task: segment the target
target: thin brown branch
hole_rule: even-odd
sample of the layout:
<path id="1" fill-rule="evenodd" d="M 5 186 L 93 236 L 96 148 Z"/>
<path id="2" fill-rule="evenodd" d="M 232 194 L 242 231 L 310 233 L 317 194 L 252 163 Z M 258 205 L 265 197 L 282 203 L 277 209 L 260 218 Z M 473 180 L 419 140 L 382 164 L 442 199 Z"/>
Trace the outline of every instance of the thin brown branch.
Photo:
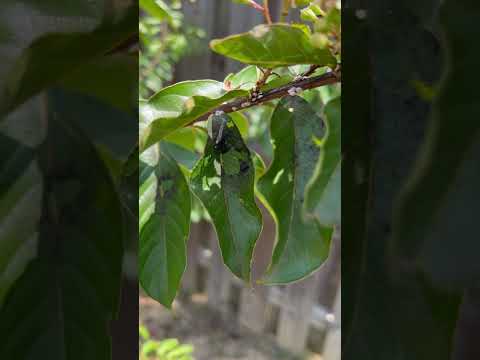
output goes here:
<path id="1" fill-rule="evenodd" d="M 269 4 L 269 0 L 264 0 L 263 2 L 264 14 L 267 24 L 271 25 L 272 24 L 272 20 L 270 12 Z"/>
<path id="2" fill-rule="evenodd" d="M 261 70 L 263 74 L 262 75 L 262 76 L 256 83 L 255 91 L 259 89 L 266 83 L 272 72 L 272 70 L 271 69 L 267 69 L 265 70 Z"/>
<path id="3" fill-rule="evenodd" d="M 307 77 L 313 74 L 320 66 L 318 65 L 311 65 L 309 69 L 304 73 L 300 76 L 304 77 Z"/>
<path id="4" fill-rule="evenodd" d="M 341 81 L 341 72 L 339 68 L 337 71 L 329 72 L 318 76 L 307 78 L 302 77 L 278 88 L 273 89 L 266 92 L 257 94 L 256 98 L 244 97 L 221 105 L 210 112 L 203 115 L 193 120 L 189 125 L 199 122 L 207 120 L 210 115 L 218 112 L 225 113 L 229 113 L 255 106 L 256 106 L 269 101 L 287 96 L 300 91 L 316 88 L 322 86 L 336 83 Z"/>

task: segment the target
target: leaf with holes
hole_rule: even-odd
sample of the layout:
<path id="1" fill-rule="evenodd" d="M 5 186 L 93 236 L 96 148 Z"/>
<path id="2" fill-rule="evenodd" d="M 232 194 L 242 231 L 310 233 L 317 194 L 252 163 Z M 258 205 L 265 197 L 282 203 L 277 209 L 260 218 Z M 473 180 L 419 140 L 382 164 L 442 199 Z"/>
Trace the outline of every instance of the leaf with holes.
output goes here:
<path id="1" fill-rule="evenodd" d="M 331 226 L 340 224 L 341 220 L 341 99 L 338 98 L 331 101 L 326 105 L 324 110 L 327 132 L 324 138 L 320 140 L 319 144 L 321 151 L 313 176 L 307 185 L 305 199 L 305 209 L 308 214 L 314 214 L 322 225 Z"/>
<path id="2" fill-rule="evenodd" d="M 141 159 L 140 179 L 139 220 L 140 237 L 139 260 L 139 276 L 141 285 L 147 294 L 167 307 L 171 307 L 179 287 L 181 278 L 185 270 L 186 264 L 186 243 L 189 232 L 191 203 L 190 192 L 186 181 L 179 167 L 174 160 L 159 150 L 158 146 L 149 149 Z"/>
<path id="3" fill-rule="evenodd" d="M 311 34 L 307 27 L 301 27 L 296 25 L 278 24 L 273 25 L 259 25 L 248 32 L 230 36 L 222 39 L 215 39 L 210 42 L 210 46 L 215 52 L 243 63 L 260 66 L 266 68 L 271 68 L 302 64 L 313 64 L 334 67 L 337 62 L 328 49 L 321 49 L 314 46 L 311 41 Z"/>
<path id="4" fill-rule="evenodd" d="M 262 226 L 262 219 L 260 211 L 255 202 L 254 191 L 255 169 L 250 152 L 244 142 L 237 128 L 230 117 L 226 115 L 214 116 L 209 120 L 212 124 L 212 137 L 208 140 L 203 157 L 194 168 L 190 179 L 192 192 L 201 200 L 213 221 L 217 233 L 224 262 L 235 275 L 246 281 L 250 281 L 250 268 L 254 246 L 259 236 Z"/>
<path id="5" fill-rule="evenodd" d="M 272 116 L 271 123 L 271 134 L 274 147 L 274 160 L 264 176 L 259 179 L 257 187 L 263 201 L 274 217 L 277 227 L 276 243 L 271 263 L 262 282 L 270 284 L 281 284 L 301 279 L 313 272 L 323 263 L 328 256 L 332 232 L 332 227 L 324 227 L 314 218 L 305 219 L 303 215 L 303 205 L 306 186 L 313 173 L 313 166 L 320 154 L 320 149 L 314 141 L 323 137 L 322 120 L 305 100 L 297 96 L 288 96 L 279 102 Z"/>

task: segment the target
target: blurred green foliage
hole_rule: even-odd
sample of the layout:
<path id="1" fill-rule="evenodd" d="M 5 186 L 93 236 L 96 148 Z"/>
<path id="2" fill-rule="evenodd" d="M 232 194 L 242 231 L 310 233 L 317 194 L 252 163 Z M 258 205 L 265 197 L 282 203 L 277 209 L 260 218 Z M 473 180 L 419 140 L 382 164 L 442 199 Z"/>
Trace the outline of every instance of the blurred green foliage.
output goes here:
<path id="1" fill-rule="evenodd" d="M 205 37 L 205 32 L 201 29 L 185 23 L 180 0 L 167 1 L 157 0 L 153 2 L 142 1 L 139 26 L 140 40 L 140 47 L 139 70 L 140 75 L 139 88 L 140 97 L 146 99 L 172 81 L 174 76 L 174 66 L 183 56 L 200 52 L 202 41 Z"/>
<path id="2" fill-rule="evenodd" d="M 139 325 L 139 332 L 140 345 L 139 358 L 141 360 L 193 360 L 192 354 L 194 348 L 190 345 L 182 344 L 176 339 L 167 339 L 159 341 L 152 339 L 149 330 L 143 325 Z"/>

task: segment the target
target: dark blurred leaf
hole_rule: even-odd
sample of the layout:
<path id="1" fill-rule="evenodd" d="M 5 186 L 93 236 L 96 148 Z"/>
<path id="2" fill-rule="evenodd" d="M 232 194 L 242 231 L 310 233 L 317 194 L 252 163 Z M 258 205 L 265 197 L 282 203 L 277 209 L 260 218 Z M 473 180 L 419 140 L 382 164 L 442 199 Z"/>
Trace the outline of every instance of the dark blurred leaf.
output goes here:
<path id="1" fill-rule="evenodd" d="M 38 233 L 37 224 L 40 218 L 42 190 L 41 174 L 35 159 L 33 150 L 0 133 L 0 181 L 0 308 L 6 294 L 10 287 L 20 275 L 28 262 L 36 253 Z"/>
<path id="2" fill-rule="evenodd" d="M 105 56 L 87 63 L 71 73 L 62 80 L 61 86 L 67 89 L 99 98 L 106 103 L 131 114 L 137 116 L 138 110 L 138 59 L 136 55 L 126 54 L 117 54 L 115 55 Z"/>
<path id="3" fill-rule="evenodd" d="M 477 226 L 480 209 L 480 192 L 478 186 L 480 182 L 480 169 L 478 160 L 480 156 L 480 105 L 476 92 L 472 91 L 480 81 L 480 75 L 475 71 L 471 71 L 480 60 L 480 49 L 478 41 L 480 29 L 473 25 L 477 20 L 476 14 L 480 13 L 480 3 L 468 1 L 445 1 L 441 11 L 441 19 L 445 32 L 445 43 L 448 53 L 449 62 L 441 87 L 433 104 L 430 127 L 424 147 L 410 181 L 406 188 L 398 210 L 394 233 L 397 250 L 405 257 L 421 266 L 437 286 L 460 289 L 466 286 L 478 285 L 480 281 L 480 263 L 477 256 L 480 252 Z"/>
<path id="4" fill-rule="evenodd" d="M 42 216 L 39 227 L 39 248 L 37 258 L 30 263 L 23 274 L 11 289 L 0 312 L 0 335 L 3 340 L 0 349 L 0 359 L 37 359 L 39 355 L 51 359 L 97 359 L 108 360 L 110 356 L 110 337 L 107 328 L 111 320 L 116 316 L 119 298 L 123 247 L 123 233 L 121 207 L 115 188 L 105 167 L 92 145 L 80 131 L 53 116 L 48 116 L 48 139 L 41 145 L 39 162 L 43 175 L 44 190 L 42 208 Z"/>
<path id="5" fill-rule="evenodd" d="M 110 17 L 105 17 L 103 22 L 99 25 L 102 16 L 98 14 L 90 19 L 79 17 L 68 19 L 68 15 L 64 15 L 68 26 L 61 27 L 62 20 L 60 16 L 57 24 L 47 23 L 42 27 L 34 27 L 28 36 L 31 40 L 26 47 L 22 44 L 1 43 L 3 52 L 8 52 L 7 62 L 4 66 L 4 76 L 0 84 L 0 116 L 3 116 L 35 94 L 59 81 L 76 69 L 88 62 L 103 55 L 125 40 L 133 36 L 138 30 L 138 10 L 133 2 L 128 9 L 121 10 L 115 8 Z M 32 17 L 52 14 L 48 13 L 37 15 L 28 8 L 24 9 L 10 5 L 1 12 L 3 16 L 13 15 L 14 25 L 13 30 L 21 30 L 15 28 L 15 21 L 19 21 L 18 16 Z M 48 10 L 59 11 L 60 8 L 48 7 Z M 68 6 L 65 6 L 65 13 L 69 13 Z M 81 1 L 72 1 L 73 4 L 77 4 Z M 8 53 L 9 48 L 12 54 Z M 12 45 L 17 47 L 12 49 Z"/>
<path id="6" fill-rule="evenodd" d="M 138 122 L 137 117 L 120 110 L 113 106 L 109 106 L 95 97 L 78 93 L 60 88 L 49 91 L 49 105 L 55 109 L 55 115 L 76 123 L 88 136 L 90 140 L 96 145 L 101 147 L 103 151 L 115 161 L 120 161 L 120 166 L 128 157 L 138 141 L 138 137 L 134 135 L 138 132 Z"/>

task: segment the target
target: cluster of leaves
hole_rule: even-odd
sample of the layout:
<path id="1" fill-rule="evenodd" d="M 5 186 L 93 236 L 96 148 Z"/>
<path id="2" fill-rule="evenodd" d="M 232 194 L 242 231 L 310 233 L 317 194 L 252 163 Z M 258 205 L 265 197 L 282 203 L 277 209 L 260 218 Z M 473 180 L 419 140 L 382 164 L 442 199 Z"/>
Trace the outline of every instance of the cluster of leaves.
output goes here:
<path id="1" fill-rule="evenodd" d="M 254 248 L 262 228 L 262 218 L 257 199 L 268 209 L 277 224 L 276 246 L 267 272 L 260 281 L 266 284 L 284 284 L 304 278 L 320 267 L 327 257 L 334 226 L 340 224 L 340 90 L 336 84 L 317 90 L 301 92 L 302 81 L 321 78 L 335 70 L 337 79 L 340 60 L 339 46 L 340 22 L 339 9 L 334 7 L 317 14 L 329 25 L 324 27 L 316 25 L 314 33 L 308 23 L 267 23 L 254 27 L 251 31 L 210 41 L 210 48 L 219 54 L 248 65 L 237 73 L 228 75 L 223 82 L 211 80 L 196 80 L 180 82 L 164 88 L 149 98 L 140 101 L 140 130 L 139 139 L 140 161 L 139 222 L 140 241 L 139 256 L 139 280 L 147 294 L 169 307 L 176 296 L 186 264 L 186 248 L 194 199 L 200 200 L 215 228 L 224 262 L 233 274 L 247 282 L 251 281 L 251 264 Z M 253 146 L 252 139 L 271 140 L 273 160 L 267 170 L 260 148 Z M 283 92 L 267 103 L 261 99 L 283 88 Z M 329 43 L 318 44 L 317 33 L 328 37 Z M 307 2 L 305 11 L 318 8 Z M 266 10 L 255 2 L 255 9 Z"/>
<path id="2" fill-rule="evenodd" d="M 189 345 L 180 344 L 177 339 L 167 339 L 159 341 L 152 339 L 149 330 L 143 325 L 139 325 L 139 337 L 140 343 L 139 360 L 192 360 L 193 347 Z"/>
<path id="3" fill-rule="evenodd" d="M 163 87 L 165 83 L 172 81 L 173 75 L 173 67 L 184 55 L 193 53 L 197 48 L 200 39 L 205 37 L 204 31 L 198 28 L 185 24 L 183 15 L 181 11 L 181 1 L 177 0 L 173 0 L 168 3 L 161 0 L 140 0 L 140 6 L 142 10 L 139 23 L 140 41 L 139 78 L 140 78 L 139 87 L 140 96 L 145 99 L 158 91 Z"/>

